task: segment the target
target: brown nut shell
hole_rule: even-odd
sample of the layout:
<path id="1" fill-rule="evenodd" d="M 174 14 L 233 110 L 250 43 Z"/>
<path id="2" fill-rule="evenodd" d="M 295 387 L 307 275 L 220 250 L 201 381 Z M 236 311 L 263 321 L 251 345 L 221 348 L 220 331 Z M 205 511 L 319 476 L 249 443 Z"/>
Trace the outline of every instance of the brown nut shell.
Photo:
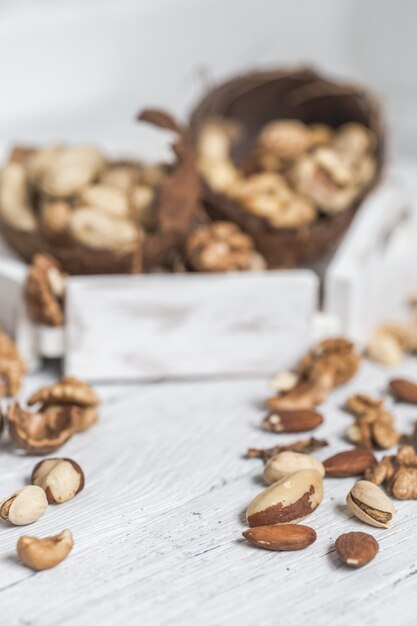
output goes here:
<path id="1" fill-rule="evenodd" d="M 98 405 L 100 401 L 94 390 L 86 383 L 74 377 L 65 376 L 53 385 L 48 387 L 43 387 L 33 394 L 28 400 L 29 406 L 39 403 L 46 405 L 75 405 L 83 407 Z"/>
<path id="2" fill-rule="evenodd" d="M 8 417 L 8 423 L 11 438 L 16 447 L 24 449 L 27 452 L 33 454 L 48 454 L 55 451 L 63 445 L 74 433 L 74 428 L 72 418 L 72 408 L 63 406 L 45 408 L 41 411 L 33 413 L 29 411 L 22 409 L 19 404 L 16 402 L 9 406 Z"/>
<path id="3" fill-rule="evenodd" d="M 291 551 L 305 549 L 317 540 L 317 535 L 315 530 L 305 525 L 293 524 L 284 524 L 280 525 L 260 526 L 245 531 L 241 534 L 253 545 L 260 548 L 277 551 Z"/>
<path id="4" fill-rule="evenodd" d="M 274 483 L 258 495 L 249 505 L 246 514 L 248 524 L 252 527 L 276 524 L 295 523 L 304 519 L 318 507 L 323 497 L 323 482 L 319 473 L 315 470 L 301 470 Z"/>
<path id="5" fill-rule="evenodd" d="M 330 457 L 324 461 L 325 473 L 326 477 L 347 477 L 361 475 L 369 468 L 373 467 L 376 463 L 376 458 L 370 450 L 362 448 L 354 448 L 354 449 L 341 452 Z"/>
<path id="6" fill-rule="evenodd" d="M 335 545 L 337 554 L 342 561 L 350 567 L 357 568 L 364 566 L 374 559 L 379 549 L 379 545 L 376 539 L 370 534 L 362 532 L 351 532 L 340 535 L 338 538 Z"/>

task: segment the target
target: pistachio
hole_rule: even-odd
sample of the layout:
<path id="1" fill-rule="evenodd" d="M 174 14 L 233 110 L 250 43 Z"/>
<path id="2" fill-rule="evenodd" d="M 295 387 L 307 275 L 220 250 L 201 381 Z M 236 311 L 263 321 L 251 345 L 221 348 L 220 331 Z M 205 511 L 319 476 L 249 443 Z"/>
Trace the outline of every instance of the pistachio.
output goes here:
<path id="1" fill-rule="evenodd" d="M 22 488 L 0 504 L 0 516 L 3 520 L 8 521 L 12 524 L 17 525 L 22 525 L 31 524 L 41 517 L 48 507 L 48 502 L 44 491 L 41 487 L 33 485 L 29 485 Z"/>
<path id="2" fill-rule="evenodd" d="M 71 459 L 65 458 L 51 458 L 39 462 L 34 468 L 31 479 L 32 484 L 36 485 L 44 489 L 49 503 L 56 504 L 64 502 L 72 498 L 84 488 L 84 475 L 82 469 L 76 462 Z"/>
<path id="3" fill-rule="evenodd" d="M 364 480 L 360 480 L 352 488 L 347 497 L 347 505 L 357 518 L 370 525 L 382 528 L 389 528 L 391 524 L 395 510 L 390 500 L 380 488 L 372 482 Z"/>
<path id="4" fill-rule="evenodd" d="M 319 460 L 312 456 L 301 452 L 289 451 L 284 451 L 277 454 L 268 460 L 263 475 L 265 482 L 269 485 L 279 480 L 300 470 L 309 469 L 315 469 L 323 478 L 324 474 L 324 466 Z"/>
<path id="5" fill-rule="evenodd" d="M 20 537 L 17 544 L 17 553 L 22 562 L 29 567 L 35 570 L 43 570 L 51 568 L 57 565 L 65 559 L 71 551 L 74 543 L 71 531 L 67 529 L 58 535 L 40 539 L 35 537 L 25 536 Z"/>
<path id="6" fill-rule="evenodd" d="M 322 478 L 316 470 L 301 470 L 274 483 L 256 497 L 250 504 L 246 513 L 247 521 L 251 527 L 276 524 L 293 523 L 303 520 L 319 506 L 323 497 L 323 483 Z"/>

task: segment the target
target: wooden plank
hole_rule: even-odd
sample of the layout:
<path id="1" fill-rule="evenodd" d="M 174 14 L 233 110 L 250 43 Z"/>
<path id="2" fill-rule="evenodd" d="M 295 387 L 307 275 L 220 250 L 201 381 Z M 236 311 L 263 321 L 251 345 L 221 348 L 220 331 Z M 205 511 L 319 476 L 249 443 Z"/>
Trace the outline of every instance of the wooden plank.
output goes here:
<path id="1" fill-rule="evenodd" d="M 66 304 L 66 340 L 65 371 L 92 380 L 132 380 L 156 378 L 216 375 L 261 374 L 298 357 L 306 347 L 311 338 L 313 315 L 317 309 L 318 280 L 312 272 L 299 270 L 295 271 L 272 271 L 264 273 L 234 273 L 219 275 L 158 275 L 130 277 L 91 277 L 70 279 Z"/>

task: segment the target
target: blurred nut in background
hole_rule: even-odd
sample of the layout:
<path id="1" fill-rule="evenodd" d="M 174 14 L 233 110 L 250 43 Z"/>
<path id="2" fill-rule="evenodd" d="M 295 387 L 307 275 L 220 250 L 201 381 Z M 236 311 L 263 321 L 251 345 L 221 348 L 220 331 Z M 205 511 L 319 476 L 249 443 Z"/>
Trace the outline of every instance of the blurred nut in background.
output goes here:
<path id="1" fill-rule="evenodd" d="M 24 525 L 33 523 L 43 515 L 48 506 L 47 498 L 43 489 L 38 486 L 33 485 L 29 485 L 24 487 L 8 498 L 0 504 L 0 517 L 4 520 L 9 522 L 14 525 Z"/>
<path id="2" fill-rule="evenodd" d="M 19 404 L 16 402 L 10 405 L 8 412 L 8 422 L 10 435 L 13 442 L 16 447 L 22 449 L 31 454 L 48 454 L 54 452 L 64 444 L 74 433 L 74 429 L 70 406 L 55 406 L 45 407 L 34 413 L 27 410 L 22 409 Z"/>
<path id="3" fill-rule="evenodd" d="M 189 236 L 186 246 L 186 253 L 188 262 L 193 269 L 204 272 L 214 272 L 240 270 L 259 270 L 265 268 L 264 260 L 255 250 L 250 237 L 245 234 L 234 224 L 227 222 L 218 222 L 211 225 L 202 227 Z"/>
<path id="4" fill-rule="evenodd" d="M 72 498 L 83 489 L 85 481 L 83 472 L 81 468 L 76 462 L 71 459 L 65 458 L 54 458 L 41 461 L 34 468 L 31 479 L 32 484 L 42 487 L 50 504 L 58 504 L 66 501 Z"/>
<path id="5" fill-rule="evenodd" d="M 39 538 L 27 536 L 20 537 L 17 544 L 17 553 L 21 561 L 27 566 L 35 570 L 44 570 L 54 567 L 67 558 L 73 547 L 74 543 L 71 531 L 67 529 L 58 535 L 44 538 Z"/>
<path id="6" fill-rule="evenodd" d="M 300 470 L 307 469 L 314 469 L 323 477 L 325 472 L 323 465 L 319 460 L 312 456 L 301 452 L 289 451 L 282 451 L 269 459 L 265 467 L 263 475 L 265 482 L 269 485 L 279 480 Z"/>
<path id="7" fill-rule="evenodd" d="M 15 345 L 11 338 L 0 330 L 0 396 L 14 396 L 19 392 L 25 372 L 25 366 Z"/>

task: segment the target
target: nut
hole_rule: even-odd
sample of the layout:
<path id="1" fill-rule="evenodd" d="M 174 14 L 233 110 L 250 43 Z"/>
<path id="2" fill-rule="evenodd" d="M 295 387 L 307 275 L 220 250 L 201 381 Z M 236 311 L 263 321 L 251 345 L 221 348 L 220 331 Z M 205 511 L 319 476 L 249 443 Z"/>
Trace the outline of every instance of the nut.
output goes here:
<path id="1" fill-rule="evenodd" d="M 397 499 L 402 500 L 417 499 L 417 468 L 415 467 L 400 466 L 396 471 L 388 483 L 387 488 L 388 493 L 389 493 Z"/>
<path id="2" fill-rule="evenodd" d="M 346 403 L 346 408 L 350 411 L 358 416 L 355 423 L 348 428 L 347 435 L 348 439 L 353 443 L 361 447 L 370 448 L 375 445 L 382 449 L 387 449 L 395 445 L 400 441 L 401 435 L 395 428 L 393 415 L 385 409 L 382 401 L 370 397 L 363 394 L 358 394 L 349 398 Z"/>
<path id="3" fill-rule="evenodd" d="M 4 520 L 16 525 L 24 525 L 33 523 L 43 515 L 48 506 L 47 498 L 43 489 L 38 486 L 33 485 L 29 485 L 22 488 L 0 504 L 0 517 Z"/>
<path id="4" fill-rule="evenodd" d="M 391 457 L 385 456 L 381 461 L 374 466 L 367 469 L 364 476 L 365 480 L 372 482 L 377 485 L 380 485 L 391 478 L 396 470 L 392 461 Z"/>
<path id="5" fill-rule="evenodd" d="M 51 568 L 57 565 L 67 558 L 73 547 L 74 543 L 71 531 L 67 529 L 58 535 L 41 539 L 36 537 L 24 536 L 20 537 L 17 543 L 17 552 L 20 559 L 25 565 L 35 570 L 43 570 Z"/>
<path id="6" fill-rule="evenodd" d="M 0 396 L 14 396 L 19 392 L 25 371 L 25 367 L 22 359 L 13 341 L 8 335 L 1 331 L 0 332 Z"/>
<path id="7" fill-rule="evenodd" d="M 238 226 L 229 222 L 216 222 L 211 225 L 200 228 L 189 236 L 186 245 L 186 253 L 188 262 L 192 268 L 198 271 L 212 272 L 242 270 L 257 270 L 265 268 L 265 263 L 262 258 L 255 250 L 251 238 L 240 230 Z"/>
<path id="8" fill-rule="evenodd" d="M 290 524 L 281 524 L 283 525 L 260 526 L 244 531 L 242 534 L 251 544 L 264 549 L 279 551 L 290 551 L 304 549 L 316 541 L 317 535 L 313 528 L 304 525 Z"/>
<path id="9" fill-rule="evenodd" d="M 331 387 L 330 382 L 326 380 L 322 381 L 310 381 L 300 380 L 296 385 L 287 391 L 282 391 L 279 395 L 268 398 L 265 403 L 268 408 L 279 411 L 283 410 L 287 411 L 309 409 L 322 403 L 326 399 Z"/>
<path id="10" fill-rule="evenodd" d="M 11 162 L 5 166 L 0 175 L 0 216 L 2 220 L 12 228 L 29 233 L 36 231 L 37 226 L 35 216 L 30 203 L 27 177 L 25 167 L 21 163 L 15 162 Z"/>
<path id="11" fill-rule="evenodd" d="M 276 374 L 270 381 L 270 385 L 275 391 L 279 392 L 284 391 L 288 391 L 294 387 L 297 383 L 299 379 L 298 375 L 294 372 L 290 371 L 281 371 Z"/>
<path id="12" fill-rule="evenodd" d="M 36 323 L 51 326 L 61 326 L 64 321 L 63 300 L 65 292 L 65 284 L 66 278 L 58 262 L 50 256 L 38 254 L 34 257 L 27 276 L 24 295 L 29 314 L 32 320 Z"/>
<path id="13" fill-rule="evenodd" d="M 247 454 L 248 458 L 261 458 L 266 462 L 272 457 L 281 452 L 286 451 L 292 451 L 308 453 L 329 445 L 326 440 L 321 440 L 311 437 L 310 438 L 298 440 L 292 443 L 284 445 L 275 446 L 271 448 L 266 448 L 262 449 L 252 448 L 248 449 Z"/>
<path id="14" fill-rule="evenodd" d="M 141 232 L 131 220 L 117 218 L 107 214 L 99 209 L 88 207 L 84 207 L 76 209 L 71 216 L 70 225 L 71 233 L 75 241 L 85 247 L 100 250 L 109 250 L 119 252 L 131 251 L 138 245 L 141 240 Z"/>
<path id="15" fill-rule="evenodd" d="M 334 455 L 324 461 L 324 467 L 326 476 L 331 477 L 347 477 L 361 475 L 369 468 L 373 467 L 376 463 L 376 459 L 370 450 L 359 448 L 345 451 Z"/>
<path id="16" fill-rule="evenodd" d="M 72 422 L 75 432 L 82 432 L 90 428 L 93 424 L 97 422 L 99 417 L 99 412 L 96 406 L 86 407 L 80 407 L 75 405 L 71 407 Z"/>
<path id="17" fill-rule="evenodd" d="M 404 350 L 397 336 L 396 336 L 384 328 L 378 328 L 373 333 L 366 349 L 367 356 L 375 361 L 388 366 L 394 366 L 399 364 L 404 358 Z"/>
<path id="18" fill-rule="evenodd" d="M 31 396 L 28 401 L 28 405 L 31 406 L 37 403 L 42 403 L 47 405 L 54 404 L 60 405 L 73 404 L 81 407 L 96 406 L 100 401 L 93 389 L 89 385 L 82 381 L 73 377 L 66 376 L 53 385 L 48 387 L 44 387 L 40 389 Z"/>
<path id="19" fill-rule="evenodd" d="M 84 486 L 84 475 L 82 469 L 76 462 L 71 459 L 65 458 L 51 458 L 39 462 L 33 470 L 31 480 L 32 484 L 39 486 L 45 491 L 49 504 L 58 504 L 66 501 L 72 498 L 82 490 Z"/>
<path id="20" fill-rule="evenodd" d="M 12 440 L 17 447 L 25 450 L 26 452 L 36 454 L 48 454 L 55 451 L 65 443 L 74 433 L 74 429 L 72 417 L 72 406 L 60 406 L 42 407 L 39 412 L 32 413 L 21 408 L 19 404 L 16 402 L 10 405 L 8 412 L 8 420 L 10 435 Z"/>
<path id="21" fill-rule="evenodd" d="M 357 518 L 370 525 L 382 528 L 388 528 L 390 527 L 395 510 L 390 500 L 378 486 L 371 482 L 364 480 L 359 480 L 352 488 L 347 497 L 347 505 Z"/>
<path id="22" fill-rule="evenodd" d="M 409 380 L 405 379 L 394 379 L 390 381 L 389 386 L 391 393 L 400 401 L 412 404 L 417 404 L 417 384 Z"/>
<path id="23" fill-rule="evenodd" d="M 114 217 L 127 218 L 129 213 L 129 207 L 126 193 L 119 189 L 113 186 L 102 184 L 97 184 L 86 187 L 81 193 L 80 196 L 81 203 L 85 205 L 102 211 Z"/>
<path id="24" fill-rule="evenodd" d="M 68 198 L 78 193 L 85 187 L 95 179 L 104 168 L 105 164 L 105 160 L 100 151 L 93 147 L 87 146 L 76 146 L 74 147 L 60 148 L 55 154 L 53 159 L 46 160 L 38 184 L 40 191 L 48 196 L 59 198 Z"/>
<path id="25" fill-rule="evenodd" d="M 264 419 L 262 424 L 265 429 L 274 432 L 297 432 L 308 431 L 316 428 L 323 423 L 323 418 L 321 414 L 315 411 L 307 409 L 303 410 L 278 410 L 267 415 Z"/>
<path id="26" fill-rule="evenodd" d="M 337 540 L 335 545 L 339 558 L 347 565 L 355 568 L 362 567 L 374 559 L 379 549 L 379 545 L 375 538 L 367 533 L 361 532 L 351 532 L 340 535 Z"/>
<path id="27" fill-rule="evenodd" d="M 39 222 L 40 228 L 44 236 L 50 241 L 57 244 L 62 243 L 67 243 L 69 239 L 69 227 L 72 208 L 68 202 L 61 200 L 43 200 L 40 205 L 39 212 Z"/>
<path id="28" fill-rule="evenodd" d="M 315 470 L 301 470 L 274 483 L 255 498 L 250 504 L 246 513 L 248 523 L 251 527 L 275 524 L 295 523 L 304 519 L 318 507 L 323 497 L 323 482 L 319 473 Z"/>
<path id="29" fill-rule="evenodd" d="M 342 337 L 334 337 L 336 338 L 325 339 L 312 348 L 299 364 L 299 372 L 302 377 L 312 380 L 322 381 L 327 378 L 331 380 L 332 386 L 336 386 L 346 383 L 355 375 L 358 370 L 360 362 L 360 358 L 352 342 Z"/>
<path id="30" fill-rule="evenodd" d="M 417 455 L 414 449 L 411 445 L 402 445 L 395 456 L 386 456 L 373 468 L 368 470 L 365 475 L 365 478 L 378 485 L 386 483 L 388 493 L 398 499 L 402 500 L 417 499 Z"/>
<path id="31" fill-rule="evenodd" d="M 287 476 L 304 469 L 314 469 L 323 477 L 325 472 L 323 464 L 319 460 L 312 456 L 301 452 L 289 451 L 282 451 L 269 459 L 265 467 L 263 475 L 265 482 L 269 485 Z"/>

